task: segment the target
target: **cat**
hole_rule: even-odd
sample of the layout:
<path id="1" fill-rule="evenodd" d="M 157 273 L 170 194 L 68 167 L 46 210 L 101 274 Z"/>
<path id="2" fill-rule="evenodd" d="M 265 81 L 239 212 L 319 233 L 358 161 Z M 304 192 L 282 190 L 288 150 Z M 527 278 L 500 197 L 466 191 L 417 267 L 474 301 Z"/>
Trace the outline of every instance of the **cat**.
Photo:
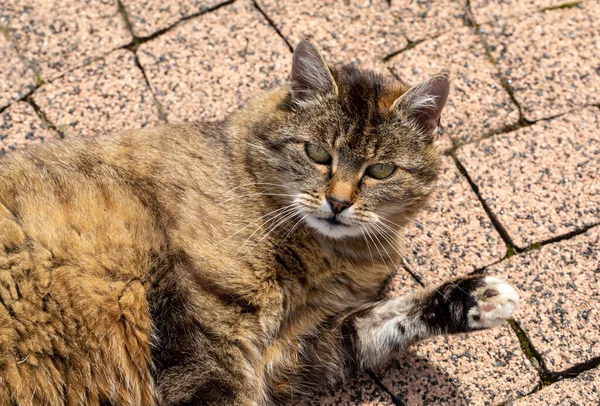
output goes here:
<path id="1" fill-rule="evenodd" d="M 257 96 L 225 121 L 166 125 L 108 136 L 57 142 L 6 155 L 0 162 L 0 405 L 258 405 L 283 403 L 289 396 L 341 381 L 356 370 L 375 367 L 408 345 L 434 335 L 466 332 L 498 326 L 518 308 L 518 294 L 505 281 L 478 273 L 399 297 L 380 298 L 391 273 L 383 258 L 400 259 L 395 237 L 408 218 L 422 208 L 435 185 L 441 162 L 433 140 L 449 91 L 449 79 L 441 73 L 413 87 L 349 66 L 330 68 L 314 44 L 303 40 L 293 52 L 290 88 L 277 88 Z"/>

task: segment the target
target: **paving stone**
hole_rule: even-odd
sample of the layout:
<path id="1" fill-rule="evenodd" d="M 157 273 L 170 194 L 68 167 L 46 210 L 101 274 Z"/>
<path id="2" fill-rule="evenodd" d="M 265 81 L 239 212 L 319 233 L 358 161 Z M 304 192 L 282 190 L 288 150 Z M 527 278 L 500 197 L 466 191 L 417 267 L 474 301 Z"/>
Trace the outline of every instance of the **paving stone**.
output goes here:
<path id="1" fill-rule="evenodd" d="M 31 105 L 25 102 L 17 102 L 10 106 L 0 114 L 0 156 L 9 151 L 24 147 L 28 145 L 34 144 L 54 139 L 53 135 L 48 131 L 44 123 L 39 119 Z"/>
<path id="2" fill-rule="evenodd" d="M 515 256 L 493 267 L 490 272 L 503 275 L 519 289 L 521 296 L 521 311 L 517 314 L 516 319 L 528 336 L 533 346 L 545 361 L 546 367 L 553 372 L 561 372 L 576 365 L 600 356 L 600 250 L 600 226 L 588 230 L 585 234 L 556 243 L 547 245 L 538 250 Z"/>
<path id="3" fill-rule="evenodd" d="M 485 50 L 476 34 L 470 28 L 462 28 L 443 35 L 435 39 L 423 42 L 391 59 L 390 63 L 393 70 L 406 81 L 414 84 L 445 69 L 450 71 L 451 88 L 448 102 L 442 117 L 445 134 L 458 143 L 468 142 L 516 123 L 519 117 L 518 109 L 511 101 L 509 96 L 501 85 L 496 68 L 487 59 Z"/>
<path id="4" fill-rule="evenodd" d="M 596 369 L 582 373 L 575 378 L 562 381 L 553 384 L 532 395 L 520 399 L 510 404 L 510 406 L 564 406 L 579 405 L 583 406 L 600 404 L 600 370 Z"/>
<path id="5" fill-rule="evenodd" d="M 25 0 L 4 0 L 0 13 L 0 24 L 5 25 L 25 58 L 38 66 L 41 76 L 46 80 L 50 80 L 74 68 L 91 61 L 94 57 L 98 57 L 118 47 L 128 44 L 132 38 L 125 26 L 123 19 L 118 10 L 117 0 L 61 0 L 47 1 Z"/>
<path id="6" fill-rule="evenodd" d="M 402 29 L 408 39 L 414 42 L 428 38 L 437 36 L 444 32 L 452 30 L 466 25 L 466 16 L 465 9 L 462 1 L 454 0 L 419 0 L 417 1 L 391 1 L 391 12 L 399 20 L 398 24 Z"/>
<path id="7" fill-rule="evenodd" d="M 406 47 L 408 43 L 400 26 L 398 18 L 394 16 L 385 1 L 367 2 L 360 0 L 345 1 L 327 0 L 301 0 L 292 2 L 283 0 L 258 0 L 259 4 L 290 44 L 294 46 L 303 39 L 312 39 L 323 52 L 329 64 L 345 64 L 354 63 L 364 68 L 381 71 L 385 68 L 380 59 L 391 53 Z"/>
<path id="8" fill-rule="evenodd" d="M 598 63 L 600 55 L 600 1 L 582 2 L 579 7 L 554 10 L 526 15 L 516 19 L 501 20 L 492 24 L 481 26 L 494 55 L 514 92 L 517 101 L 521 104 L 525 118 L 533 121 L 567 112 L 579 106 L 600 103 L 600 71 Z"/>
<path id="9" fill-rule="evenodd" d="M 523 354 L 516 337 L 507 325 L 494 329 L 470 334 L 433 338 L 411 348 L 405 353 L 398 355 L 386 367 L 379 371 L 383 385 L 406 404 L 411 406 L 430 405 L 490 405 L 521 396 L 532 391 L 538 383 L 538 374 Z"/>
<path id="10" fill-rule="evenodd" d="M 8 105 L 11 101 L 19 99 L 29 92 L 34 89 L 36 82 L 35 74 L 19 57 L 13 45 L 7 40 L 5 36 L 0 33 L 0 109 Z"/>
<path id="11" fill-rule="evenodd" d="M 473 334 L 448 337 L 437 337 L 419 344 L 398 356 L 379 372 L 384 385 L 408 405 L 442 404 L 447 405 L 475 405 L 494 404 L 529 393 L 537 384 L 538 378 L 535 370 L 521 352 L 517 338 L 507 326 L 497 329 Z M 499 260 L 505 254 L 505 245 L 487 217 L 466 179 L 460 175 L 451 159 L 446 157 L 439 188 L 432 197 L 426 211 L 416 218 L 422 225 L 411 225 L 406 231 L 406 238 L 424 254 L 410 258 L 409 263 L 423 278 L 426 284 L 438 285 L 451 278 L 468 273 L 472 270 Z M 401 271 L 392 281 L 392 295 L 403 294 L 413 287 Z M 501 273 L 494 273 L 501 278 L 506 277 Z"/>
<path id="12" fill-rule="evenodd" d="M 522 247 L 559 236 L 587 226 L 600 223 L 600 141 L 597 136 L 600 126 L 600 110 L 591 107 L 547 121 L 542 121 L 530 127 L 523 128 L 513 132 L 494 136 L 478 143 L 465 146 L 458 150 L 457 156 L 479 188 L 480 193 L 494 214 L 504 226 L 515 244 Z"/>
<path id="13" fill-rule="evenodd" d="M 237 108 L 251 96 L 275 85 L 288 85 L 291 62 L 291 54 L 285 43 L 250 2 L 237 2 L 182 24 L 172 31 L 142 45 L 138 51 L 138 55 L 157 97 L 167 110 L 169 121 L 212 119 L 222 119 Z"/>
<path id="14" fill-rule="evenodd" d="M 403 234 L 407 263 L 414 272 L 424 276 L 426 281 L 435 284 L 439 284 L 450 278 L 456 277 L 499 261 L 506 254 L 506 246 L 492 224 L 467 181 L 458 171 L 451 158 L 445 157 L 443 171 L 437 188 L 432 195 L 425 210 L 415 217 Z"/>
<path id="15" fill-rule="evenodd" d="M 555 7 L 569 2 L 562 0 L 471 0 L 470 3 L 473 14 L 477 23 L 481 24 L 502 18 L 532 14 L 533 12 L 551 7 Z"/>
<path id="16" fill-rule="evenodd" d="M 216 6 L 225 2 L 224 0 L 198 0 L 172 1 L 166 2 L 163 0 L 121 0 L 129 17 L 135 35 L 141 37 L 146 37 L 160 30 L 167 28 L 182 19 L 188 17 L 204 12 Z"/>
<path id="17" fill-rule="evenodd" d="M 152 95 L 144 80 L 142 72 L 135 65 L 133 53 L 124 49 L 110 54 L 105 58 L 71 72 L 47 85 L 40 88 L 34 95 L 34 100 L 46 114 L 49 120 L 68 136 L 77 135 L 98 135 L 130 128 L 136 128 L 157 124 L 159 120 L 158 112 Z"/>
<path id="18" fill-rule="evenodd" d="M 348 380 L 345 384 L 339 385 L 334 389 L 328 390 L 309 396 L 304 396 L 296 397 L 288 402 L 288 406 L 298 405 L 309 406 L 392 406 L 394 405 L 388 393 L 381 390 L 373 380 L 366 374 L 361 374 L 359 377 Z"/>

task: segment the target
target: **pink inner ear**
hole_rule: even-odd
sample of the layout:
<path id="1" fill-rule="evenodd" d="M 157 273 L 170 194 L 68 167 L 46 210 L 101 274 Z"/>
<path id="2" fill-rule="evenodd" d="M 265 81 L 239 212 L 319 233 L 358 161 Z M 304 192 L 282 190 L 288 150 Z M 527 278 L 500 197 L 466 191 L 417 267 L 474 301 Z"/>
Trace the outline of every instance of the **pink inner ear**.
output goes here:
<path id="1" fill-rule="evenodd" d="M 428 105 L 417 107 L 414 113 L 415 117 L 419 123 L 428 129 L 433 130 L 436 126 L 447 100 L 449 91 L 449 80 L 444 76 L 436 76 L 430 80 L 424 88 L 420 92 L 424 98 L 431 98 L 433 102 L 428 104 Z"/>
<path id="2" fill-rule="evenodd" d="M 291 83 L 292 97 L 295 99 L 306 99 L 312 97 L 317 94 L 327 94 L 335 91 L 335 85 L 328 67 L 316 47 L 311 43 L 307 41 L 302 41 L 297 46 L 293 56 L 291 75 Z"/>
<path id="3" fill-rule="evenodd" d="M 423 87 L 419 89 L 419 95 L 414 98 L 424 100 L 428 101 L 421 106 L 417 105 L 414 111 L 414 116 L 421 125 L 429 130 L 433 130 L 436 126 L 448 98 L 448 94 L 450 86 L 448 79 L 444 76 L 436 76 L 428 81 Z"/>

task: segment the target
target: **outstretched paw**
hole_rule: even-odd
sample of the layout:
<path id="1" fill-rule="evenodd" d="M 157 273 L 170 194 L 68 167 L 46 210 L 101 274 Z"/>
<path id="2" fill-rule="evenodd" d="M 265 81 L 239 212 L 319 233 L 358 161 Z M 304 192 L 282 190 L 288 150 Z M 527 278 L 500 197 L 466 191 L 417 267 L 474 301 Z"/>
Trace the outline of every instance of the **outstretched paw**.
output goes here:
<path id="1" fill-rule="evenodd" d="M 484 276 L 473 285 L 474 290 L 470 292 L 476 302 L 467 312 L 467 322 L 469 328 L 475 330 L 489 328 L 496 326 L 502 323 L 512 315 L 518 307 L 519 301 L 519 296 L 515 289 L 505 281 L 491 276 Z"/>

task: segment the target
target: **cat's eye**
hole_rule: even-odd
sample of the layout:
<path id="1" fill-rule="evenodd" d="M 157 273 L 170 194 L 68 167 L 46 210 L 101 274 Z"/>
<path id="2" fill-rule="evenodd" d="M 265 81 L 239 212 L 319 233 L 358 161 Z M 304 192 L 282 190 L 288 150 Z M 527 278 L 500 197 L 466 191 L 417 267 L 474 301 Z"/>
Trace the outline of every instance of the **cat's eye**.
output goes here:
<path id="1" fill-rule="evenodd" d="M 305 149 L 307 154 L 310 159 L 319 164 L 327 165 L 331 163 L 332 158 L 328 151 L 324 148 L 318 145 L 310 143 L 305 143 Z"/>
<path id="2" fill-rule="evenodd" d="M 379 163 L 369 166 L 366 170 L 366 175 L 373 178 L 378 179 L 384 179 L 390 177 L 396 170 L 396 166 L 392 164 L 386 163 Z"/>

